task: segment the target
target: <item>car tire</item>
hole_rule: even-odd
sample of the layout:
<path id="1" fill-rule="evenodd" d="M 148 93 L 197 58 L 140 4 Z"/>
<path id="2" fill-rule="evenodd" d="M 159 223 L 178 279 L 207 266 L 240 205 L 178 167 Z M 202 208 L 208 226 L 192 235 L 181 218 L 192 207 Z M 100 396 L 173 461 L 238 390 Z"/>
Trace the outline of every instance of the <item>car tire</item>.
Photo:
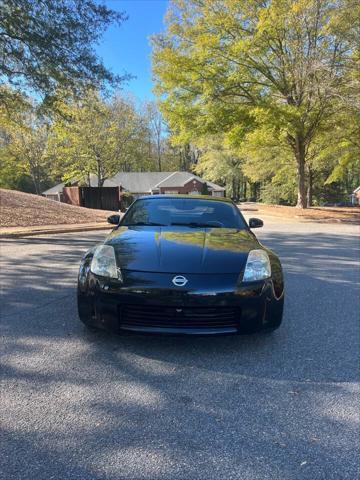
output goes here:
<path id="1" fill-rule="evenodd" d="M 84 325 L 87 331 L 91 332 L 92 333 L 97 333 L 99 330 L 100 329 L 92 325 L 82 322 Z"/>
<path id="2" fill-rule="evenodd" d="M 263 329 L 260 333 L 266 336 L 270 336 L 271 335 L 277 330 L 278 330 L 281 324 L 281 322 L 279 325 L 272 327 L 270 327 Z"/>
<path id="3" fill-rule="evenodd" d="M 77 302 L 78 316 L 80 320 L 85 326 L 88 330 L 93 331 L 97 330 L 96 326 L 93 325 L 92 316 L 93 309 L 91 304 L 88 301 L 85 296 L 81 295 L 78 291 L 77 300 Z"/>
<path id="4" fill-rule="evenodd" d="M 284 294 L 282 294 L 281 298 L 275 302 L 272 302 L 272 307 L 269 313 L 270 313 L 267 324 L 262 331 L 271 333 L 278 329 L 281 325 L 283 320 L 284 306 Z"/>

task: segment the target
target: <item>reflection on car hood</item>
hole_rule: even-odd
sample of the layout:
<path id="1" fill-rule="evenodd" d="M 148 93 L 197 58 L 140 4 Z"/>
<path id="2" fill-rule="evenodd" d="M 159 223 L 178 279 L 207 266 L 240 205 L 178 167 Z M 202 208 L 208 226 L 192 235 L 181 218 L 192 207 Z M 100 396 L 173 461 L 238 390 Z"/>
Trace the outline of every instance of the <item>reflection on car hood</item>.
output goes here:
<path id="1" fill-rule="evenodd" d="M 107 237 L 106 242 L 114 247 L 118 263 L 122 268 L 126 270 L 171 273 L 238 273 L 244 268 L 248 253 L 251 249 L 259 248 L 259 244 L 254 236 L 249 231 L 223 228 L 197 229 L 185 227 L 121 227 L 116 229 Z"/>

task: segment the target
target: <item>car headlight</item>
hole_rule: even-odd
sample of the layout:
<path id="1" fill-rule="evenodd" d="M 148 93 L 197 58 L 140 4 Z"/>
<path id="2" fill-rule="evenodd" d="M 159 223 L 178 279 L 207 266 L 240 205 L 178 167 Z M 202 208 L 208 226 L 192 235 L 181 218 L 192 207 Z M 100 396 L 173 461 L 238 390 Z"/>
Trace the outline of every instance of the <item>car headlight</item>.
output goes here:
<path id="1" fill-rule="evenodd" d="M 95 274 L 99 276 L 117 279 L 122 281 L 122 276 L 121 271 L 119 267 L 117 267 L 116 261 L 115 252 L 113 247 L 109 245 L 101 245 L 96 248 L 92 260 L 90 270 Z"/>
<path id="2" fill-rule="evenodd" d="M 271 267 L 269 258 L 267 253 L 263 250 L 258 249 L 256 250 L 251 250 L 249 253 L 243 277 L 243 282 L 248 282 L 266 279 L 271 276 Z"/>

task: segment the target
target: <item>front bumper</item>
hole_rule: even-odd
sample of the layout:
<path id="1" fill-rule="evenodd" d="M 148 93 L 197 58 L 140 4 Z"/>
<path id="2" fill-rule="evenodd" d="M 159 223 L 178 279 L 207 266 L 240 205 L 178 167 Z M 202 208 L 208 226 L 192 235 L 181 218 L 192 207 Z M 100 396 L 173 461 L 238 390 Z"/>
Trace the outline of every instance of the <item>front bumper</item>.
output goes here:
<path id="1" fill-rule="evenodd" d="M 127 272 L 123 284 L 96 276 L 89 271 L 79 275 L 78 306 L 80 319 L 87 325 L 120 333 L 131 332 L 145 333 L 206 335 L 247 333 L 277 327 L 281 322 L 283 307 L 283 296 L 276 298 L 271 278 L 263 281 L 237 285 L 237 275 L 230 274 L 220 275 L 186 275 L 190 278 L 187 287 L 173 287 L 171 281 L 175 274 L 160 274 L 140 272 Z"/>

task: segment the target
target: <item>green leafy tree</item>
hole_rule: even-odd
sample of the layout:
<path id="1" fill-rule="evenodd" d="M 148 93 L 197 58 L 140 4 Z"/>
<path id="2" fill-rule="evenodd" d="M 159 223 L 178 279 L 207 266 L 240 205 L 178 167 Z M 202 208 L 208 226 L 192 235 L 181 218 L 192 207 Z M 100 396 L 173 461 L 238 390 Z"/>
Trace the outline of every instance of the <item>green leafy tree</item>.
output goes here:
<path id="1" fill-rule="evenodd" d="M 200 153 L 198 162 L 194 169 L 196 173 L 211 181 L 227 186 L 227 193 L 232 197 L 240 198 L 246 196 L 246 180 L 243 175 L 241 167 L 242 161 L 236 153 L 223 145 L 222 139 L 220 136 L 202 139 L 199 143 Z"/>
<path id="2" fill-rule="evenodd" d="M 150 143 L 154 145 L 155 148 L 157 169 L 161 172 L 162 170 L 162 158 L 163 148 L 164 126 L 164 122 L 161 114 L 155 102 L 147 102 L 145 105 L 145 115 L 146 119 L 147 119 L 150 137 Z"/>
<path id="3" fill-rule="evenodd" d="M 145 123 L 137 111 L 131 99 L 116 96 L 105 102 L 97 92 L 90 90 L 81 100 L 71 101 L 65 101 L 57 107 L 60 111 L 51 133 L 51 149 L 56 160 L 55 165 L 55 173 L 65 179 L 69 179 L 74 177 L 87 179 L 91 173 L 96 174 L 98 179 L 98 186 L 103 186 L 105 180 L 111 177 L 120 171 L 141 170 L 145 165 L 143 158 L 146 140 Z"/>
<path id="4" fill-rule="evenodd" d="M 66 88 L 78 93 L 84 86 L 92 85 L 98 88 L 105 83 L 116 84 L 124 78 L 113 74 L 106 68 L 98 57 L 93 47 L 110 24 L 115 23 L 119 24 L 127 18 L 123 13 L 118 13 L 93 0 L 0 0 L 0 68 L 1 82 L 10 84 L 15 90 L 0 90 L 0 102 L 11 105 L 17 90 L 31 90 L 43 96 L 44 101 L 43 106 L 51 106 L 59 88 Z"/>
<path id="5" fill-rule="evenodd" d="M 29 99 L 19 96 L 17 101 L 13 104 L 12 109 L 13 111 L 10 119 L 8 111 L 3 104 L 0 109 L 0 157 L 1 161 L 0 176 L 0 182 L 2 186 L 15 188 L 17 184 L 22 184 L 28 190 L 29 185 L 26 181 L 26 177 L 31 178 L 35 193 L 40 194 L 42 188 L 46 183 L 48 179 L 49 164 L 51 160 L 47 147 L 48 143 L 49 125 L 46 118 L 38 114 L 33 104 Z"/>
<path id="6" fill-rule="evenodd" d="M 167 121 L 177 140 L 182 141 L 218 133 L 224 134 L 225 141 L 240 149 L 254 130 L 259 129 L 258 135 L 262 135 L 263 123 L 275 128 L 280 140 L 276 148 L 285 144 L 293 159 L 293 177 L 297 176 L 297 205 L 302 208 L 307 207 L 306 182 L 308 153 L 314 139 L 326 120 L 336 113 L 337 100 L 344 90 L 346 69 L 351 64 L 355 43 L 355 23 L 355 6 L 346 1 L 327 2 L 318 0 L 274 0 L 265 3 L 253 0 L 173 0 L 167 16 L 167 32 L 154 38 L 153 68 L 157 81 L 157 91 L 161 99 L 161 108 Z"/>

